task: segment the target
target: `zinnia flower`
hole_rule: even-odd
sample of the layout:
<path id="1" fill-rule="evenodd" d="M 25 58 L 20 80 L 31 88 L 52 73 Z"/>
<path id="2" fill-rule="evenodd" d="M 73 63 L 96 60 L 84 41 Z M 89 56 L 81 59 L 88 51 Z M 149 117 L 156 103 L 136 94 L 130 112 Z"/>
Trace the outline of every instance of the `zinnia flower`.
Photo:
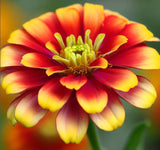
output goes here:
<path id="1" fill-rule="evenodd" d="M 2 85 L 8 94 L 21 94 L 10 104 L 7 115 L 14 125 L 18 122 L 28 127 L 34 126 L 48 111 L 57 112 L 56 123 L 57 130 L 60 136 L 65 143 L 73 142 L 74 143 L 79 143 L 85 135 L 88 127 L 89 117 L 99 128 L 107 131 L 111 131 L 118 128 L 123 124 L 125 116 L 125 111 L 123 106 L 119 99 L 121 97 L 136 107 L 147 108 L 152 105 L 156 97 L 155 89 L 149 81 L 143 77 L 137 75 L 127 68 L 148 69 L 156 69 L 160 68 L 160 57 L 157 51 L 153 48 L 147 46 L 144 41 L 154 41 L 158 40 L 144 25 L 130 21 L 119 14 L 108 10 L 104 10 L 103 6 L 85 3 L 84 7 L 79 4 L 72 5 L 64 8 L 57 9 L 56 12 L 50 12 L 31 20 L 23 25 L 24 29 L 17 30 L 12 33 L 8 41 L 8 45 L 1 50 L 1 64 L 5 76 L 3 80 Z"/>

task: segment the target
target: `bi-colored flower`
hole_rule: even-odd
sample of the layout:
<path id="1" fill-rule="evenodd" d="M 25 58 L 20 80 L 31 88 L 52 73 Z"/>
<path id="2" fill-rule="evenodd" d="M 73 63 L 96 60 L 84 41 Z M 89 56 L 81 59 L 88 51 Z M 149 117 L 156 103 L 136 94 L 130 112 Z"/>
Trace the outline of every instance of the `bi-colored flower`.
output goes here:
<path id="1" fill-rule="evenodd" d="M 125 116 L 125 111 L 119 97 L 121 97 L 133 105 L 140 108 L 147 108 L 152 105 L 156 97 L 156 93 L 154 88 L 150 82 L 145 78 L 137 75 L 128 68 L 145 69 L 160 69 L 160 57 L 157 51 L 153 48 L 147 46 L 144 41 L 158 41 L 148 29 L 142 24 L 130 21 L 119 14 L 108 10 L 104 10 L 103 6 L 85 3 L 84 7 L 79 4 L 72 5 L 64 8 L 57 9 L 56 12 L 50 12 L 31 20 L 23 25 L 23 29 L 17 30 L 12 33 L 8 41 L 9 44 L 2 49 L 1 54 L 1 65 L 5 76 L 3 80 L 2 85 L 8 94 L 21 94 L 10 104 L 7 115 L 14 125 L 18 122 L 28 127 L 33 126 L 38 123 L 40 119 L 44 117 L 48 110 L 54 112 L 58 111 L 56 122 L 57 130 L 60 136 L 65 143 L 79 143 L 85 135 L 88 127 L 89 117 L 100 129 L 111 131 L 118 128 L 123 124 Z"/>

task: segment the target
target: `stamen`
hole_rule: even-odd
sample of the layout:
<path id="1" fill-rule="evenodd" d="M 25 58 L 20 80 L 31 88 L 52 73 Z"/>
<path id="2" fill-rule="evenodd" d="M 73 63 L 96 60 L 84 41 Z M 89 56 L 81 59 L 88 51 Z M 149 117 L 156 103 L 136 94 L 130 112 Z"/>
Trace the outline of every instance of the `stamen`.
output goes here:
<path id="1" fill-rule="evenodd" d="M 55 49 L 53 45 L 52 45 L 50 41 L 46 43 L 45 46 L 46 48 L 50 50 L 53 54 L 58 55 L 60 54 L 55 50 Z"/>
<path id="2" fill-rule="evenodd" d="M 82 55 L 82 63 L 85 65 L 87 65 L 87 52 L 83 52 Z"/>
<path id="3" fill-rule="evenodd" d="M 68 66 L 70 61 L 61 57 L 57 55 L 54 55 L 52 58 L 57 61 L 60 62 L 61 62 L 67 65 Z"/>
<path id="4" fill-rule="evenodd" d="M 78 46 L 79 45 L 83 45 L 84 44 L 81 36 L 78 36 L 77 41 Z"/>
<path id="5" fill-rule="evenodd" d="M 70 66 L 77 66 L 77 61 L 75 53 L 72 52 L 70 55 L 70 64 L 71 62 Z"/>
<path id="6" fill-rule="evenodd" d="M 70 50 L 67 48 L 65 48 L 64 51 L 65 55 L 64 53 L 64 58 L 68 59 L 69 61 L 70 57 Z"/>
<path id="7" fill-rule="evenodd" d="M 100 35 L 99 33 L 95 40 L 94 45 L 94 50 L 97 51 L 98 51 L 98 50 L 104 39 L 105 35 L 106 34 L 101 33 Z"/>
<path id="8" fill-rule="evenodd" d="M 90 30 L 86 30 L 85 35 L 85 43 L 88 44 L 89 42 L 90 36 L 89 36 L 91 31 Z"/>
<path id="9" fill-rule="evenodd" d="M 72 44 L 75 45 L 76 44 L 76 40 L 74 35 L 72 33 L 70 36 L 72 40 Z"/>
<path id="10" fill-rule="evenodd" d="M 88 44 L 91 50 L 93 50 L 92 40 L 90 39 L 89 38 Z"/>
<path id="11" fill-rule="evenodd" d="M 73 43 L 71 36 L 68 36 L 66 39 L 66 41 L 67 47 L 71 47 Z"/>
<path id="12" fill-rule="evenodd" d="M 66 48 L 65 47 L 65 44 L 64 43 L 61 35 L 60 35 L 57 31 L 54 35 L 57 40 L 59 43 L 62 49 Z"/>
<path id="13" fill-rule="evenodd" d="M 102 57 L 106 57 L 105 56 L 110 54 L 118 50 L 116 49 L 111 51 L 110 51 L 102 55 Z"/>
<path id="14" fill-rule="evenodd" d="M 77 65 L 81 65 L 82 63 L 82 55 L 78 54 L 76 54 L 77 64 Z"/>
<path id="15" fill-rule="evenodd" d="M 78 65 L 80 66 L 70 67 L 66 70 L 67 75 L 68 74 L 75 74 L 73 75 L 77 76 L 81 74 L 87 75 L 88 71 L 87 67 L 84 65 Z"/>
<path id="16" fill-rule="evenodd" d="M 96 58 L 95 53 L 96 52 L 92 51 L 88 54 L 89 61 L 88 59 L 89 64 L 95 60 Z"/>

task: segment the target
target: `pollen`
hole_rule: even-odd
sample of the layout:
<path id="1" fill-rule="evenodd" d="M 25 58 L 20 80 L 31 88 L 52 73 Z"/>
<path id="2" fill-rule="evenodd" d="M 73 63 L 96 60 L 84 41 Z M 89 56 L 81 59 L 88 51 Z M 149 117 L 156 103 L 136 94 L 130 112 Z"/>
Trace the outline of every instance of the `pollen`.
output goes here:
<path id="1" fill-rule="evenodd" d="M 87 66 L 93 62 L 98 57 L 98 51 L 101 44 L 102 43 L 105 36 L 105 34 L 98 34 L 94 42 L 94 46 L 92 43 L 93 43 L 89 36 L 90 34 L 90 30 L 86 30 L 84 40 L 83 40 L 82 36 L 78 36 L 77 40 L 73 34 L 72 34 L 66 38 L 66 47 L 63 40 L 60 34 L 59 33 L 55 33 L 54 35 L 58 42 L 61 47 L 62 50 L 61 50 L 59 55 L 54 55 L 53 58 L 55 60 L 66 65 L 67 67 L 67 71 L 68 73 L 72 73 L 76 75 L 81 74 L 87 74 L 89 69 L 87 69 Z"/>

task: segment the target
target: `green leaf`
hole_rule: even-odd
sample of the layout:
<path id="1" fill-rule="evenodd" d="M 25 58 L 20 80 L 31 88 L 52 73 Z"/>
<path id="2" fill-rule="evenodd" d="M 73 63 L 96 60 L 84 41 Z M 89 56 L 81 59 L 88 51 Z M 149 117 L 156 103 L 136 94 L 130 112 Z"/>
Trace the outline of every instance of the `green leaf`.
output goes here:
<path id="1" fill-rule="evenodd" d="M 143 146 L 144 147 L 143 143 L 144 143 L 145 134 L 147 130 L 150 126 L 150 124 L 151 124 L 149 120 L 145 120 L 145 121 L 137 125 L 132 132 L 124 149 L 125 150 L 144 150 Z"/>

